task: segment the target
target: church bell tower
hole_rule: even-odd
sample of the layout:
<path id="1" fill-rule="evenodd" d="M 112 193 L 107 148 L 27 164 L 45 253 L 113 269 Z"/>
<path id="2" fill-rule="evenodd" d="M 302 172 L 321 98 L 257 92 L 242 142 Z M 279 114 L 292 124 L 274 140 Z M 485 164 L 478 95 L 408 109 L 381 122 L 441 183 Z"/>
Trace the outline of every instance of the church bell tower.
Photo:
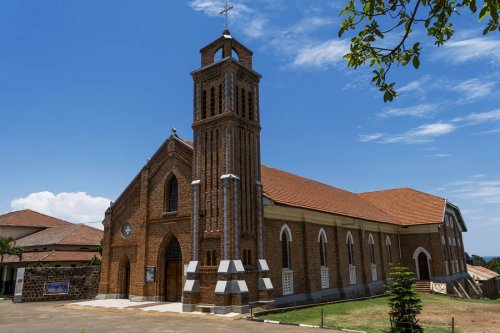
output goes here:
<path id="1" fill-rule="evenodd" d="M 201 68 L 191 73 L 194 82 L 193 135 L 193 170 L 192 257 L 187 269 L 187 280 L 184 287 L 183 300 L 185 311 L 199 310 L 200 304 L 212 304 L 214 313 L 247 312 L 249 301 L 268 300 L 272 293 L 272 284 L 267 276 L 269 270 L 263 254 L 263 222 L 262 189 L 260 170 L 260 132 L 259 83 L 261 75 L 252 69 L 252 52 L 232 37 L 227 28 L 220 37 L 200 50 L 201 54 Z"/>

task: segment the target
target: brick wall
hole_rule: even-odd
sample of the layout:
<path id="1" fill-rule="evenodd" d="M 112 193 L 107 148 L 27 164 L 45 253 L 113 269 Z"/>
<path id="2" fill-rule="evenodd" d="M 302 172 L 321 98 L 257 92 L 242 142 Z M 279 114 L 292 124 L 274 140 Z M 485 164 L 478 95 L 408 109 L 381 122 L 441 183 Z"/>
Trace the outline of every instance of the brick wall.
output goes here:
<path id="1" fill-rule="evenodd" d="M 100 266 L 89 266 L 87 267 L 63 268 L 62 267 L 32 268 L 26 268 L 24 278 L 21 302 L 59 301 L 64 300 L 93 299 L 97 294 L 99 282 Z M 44 295 L 44 284 L 49 282 L 69 282 L 69 293 L 65 295 Z"/>

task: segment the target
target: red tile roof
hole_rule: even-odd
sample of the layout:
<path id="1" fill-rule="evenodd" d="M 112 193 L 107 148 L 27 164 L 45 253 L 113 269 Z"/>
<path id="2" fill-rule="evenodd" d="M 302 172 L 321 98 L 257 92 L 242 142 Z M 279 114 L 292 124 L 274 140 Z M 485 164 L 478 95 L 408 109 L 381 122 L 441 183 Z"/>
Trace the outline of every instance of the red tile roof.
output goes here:
<path id="1" fill-rule="evenodd" d="M 399 224 L 399 222 L 370 203 L 354 193 L 347 191 L 299 176 L 283 171 L 262 165 L 261 171 L 264 195 L 273 201 L 277 203 L 289 206 L 304 208 L 324 212 L 365 219 L 374 221 Z"/>
<path id="2" fill-rule="evenodd" d="M 98 252 L 60 251 L 53 250 L 48 252 L 35 252 L 23 253 L 21 262 L 25 263 L 28 262 L 57 262 L 80 261 L 89 261 L 95 256 L 98 258 L 102 258 Z M 20 262 L 19 257 L 14 255 L 4 255 L 3 263 L 13 263 Z"/>
<path id="3" fill-rule="evenodd" d="M 409 188 L 394 189 L 372 192 L 360 193 L 359 196 L 363 198 L 393 217 L 401 224 L 406 225 L 437 224 L 443 222 L 446 200 L 436 196 Z"/>
<path id="4" fill-rule="evenodd" d="M 71 223 L 66 221 L 49 216 L 32 210 L 27 209 L 25 210 L 16 211 L 0 215 L 0 226 L 17 226 L 40 227 L 48 227 L 65 226 L 72 225 Z"/>
<path id="5" fill-rule="evenodd" d="M 432 195 L 407 188 L 357 194 L 283 171 L 262 165 L 261 171 L 264 195 L 276 203 L 289 206 L 309 209 L 317 211 L 364 219 L 373 221 L 406 226 L 413 225 L 441 223 L 443 220 L 443 216 L 446 200 Z M 192 148 L 193 142 L 178 138 Z M 137 176 L 133 181 L 139 181 Z"/>
<path id="6" fill-rule="evenodd" d="M 22 247 L 28 247 L 44 245 L 76 245 L 97 246 L 103 237 L 103 231 L 91 227 L 83 224 L 70 224 L 69 226 L 55 227 L 49 228 L 32 234 L 19 239 L 16 241 L 16 245 Z"/>

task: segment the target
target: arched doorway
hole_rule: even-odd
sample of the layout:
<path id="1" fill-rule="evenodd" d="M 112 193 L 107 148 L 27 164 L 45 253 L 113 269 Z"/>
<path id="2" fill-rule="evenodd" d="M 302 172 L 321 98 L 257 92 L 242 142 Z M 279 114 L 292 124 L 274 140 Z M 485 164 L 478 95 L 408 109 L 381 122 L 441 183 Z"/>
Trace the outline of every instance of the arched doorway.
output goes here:
<path id="1" fill-rule="evenodd" d="M 428 280 L 430 279 L 429 272 L 429 267 L 427 257 L 422 251 L 418 256 L 418 264 L 419 274 L 420 280 Z"/>
<path id="2" fill-rule="evenodd" d="M 181 302 L 182 292 L 183 273 L 182 268 L 182 257 L 180 245 L 176 237 L 174 237 L 170 242 L 167 248 L 165 256 L 165 300 L 172 302 Z"/>
<path id="3" fill-rule="evenodd" d="M 119 274 L 119 281 L 120 291 L 119 289 L 120 298 L 128 299 L 130 294 L 130 261 L 127 256 L 121 261 L 120 265 Z"/>
<path id="4" fill-rule="evenodd" d="M 429 261 L 431 260 L 431 256 L 430 255 L 423 247 L 418 247 L 415 251 L 413 255 L 413 258 L 415 261 L 417 279 L 420 280 L 430 280 L 431 278 Z"/>

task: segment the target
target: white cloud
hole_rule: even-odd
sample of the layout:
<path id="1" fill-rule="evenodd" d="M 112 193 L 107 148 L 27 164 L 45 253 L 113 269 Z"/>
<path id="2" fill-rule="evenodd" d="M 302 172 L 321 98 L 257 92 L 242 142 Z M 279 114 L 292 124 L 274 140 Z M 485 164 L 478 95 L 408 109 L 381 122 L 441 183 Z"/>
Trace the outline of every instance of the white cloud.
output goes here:
<path id="1" fill-rule="evenodd" d="M 452 155 L 450 154 L 444 153 L 441 153 L 433 155 L 436 157 L 443 158 L 449 157 Z"/>
<path id="2" fill-rule="evenodd" d="M 472 200 L 476 200 L 480 201 L 484 203 L 492 204 L 500 203 L 500 180 L 484 180 L 472 179 L 470 180 L 460 181 L 448 184 L 451 189 L 451 192 L 455 193 L 457 197 L 463 199 Z"/>
<path id="3" fill-rule="evenodd" d="M 471 124 L 476 124 L 500 121 L 500 109 L 496 109 L 488 112 L 476 113 L 472 113 L 462 119 L 467 122 L 468 122 L 469 126 Z"/>
<path id="4" fill-rule="evenodd" d="M 465 127 L 478 125 L 486 123 L 493 123 L 500 122 L 500 109 L 496 109 L 488 112 L 471 113 L 463 117 L 454 118 L 445 123 L 444 121 L 428 124 L 424 124 L 400 134 L 390 134 L 388 135 L 377 132 L 372 134 L 362 134 L 358 136 L 358 141 L 365 142 L 373 141 L 377 143 L 405 143 L 407 144 L 432 142 L 437 137 L 443 136 Z M 407 115 L 411 115 L 417 118 L 418 112 L 415 111 L 413 115 L 409 110 L 403 109 L 389 109 L 387 115 L 380 115 L 383 117 Z M 500 128 L 489 130 L 479 134 L 493 134 L 500 133 Z M 426 148 L 427 151 L 436 150 L 433 148 Z M 438 154 L 435 157 L 446 157 Z"/>
<path id="5" fill-rule="evenodd" d="M 420 79 L 412 81 L 401 87 L 396 90 L 401 93 L 414 93 L 425 94 L 427 90 L 428 83 L 431 79 L 431 75 L 425 75 L 420 78 Z"/>
<path id="6" fill-rule="evenodd" d="M 222 0 L 194 0 L 189 4 L 194 10 L 202 12 L 207 15 L 214 17 L 221 16 L 220 12 L 224 7 L 226 1 Z M 244 3 L 240 2 L 233 1 L 230 5 L 234 8 L 230 11 L 229 18 L 234 17 L 238 17 L 243 14 L 252 12 L 250 8 L 246 5 Z"/>
<path id="7" fill-rule="evenodd" d="M 234 8 L 229 14 L 230 31 L 234 29 L 241 32 L 247 37 L 261 39 L 265 48 L 271 48 L 280 53 L 282 59 L 286 62 L 290 62 L 292 68 L 318 68 L 334 64 L 342 59 L 343 54 L 347 53 L 347 44 L 339 40 L 330 40 L 322 42 L 316 40 L 312 33 L 323 27 L 333 24 L 336 20 L 328 16 L 322 16 L 324 6 L 314 6 L 304 13 L 304 17 L 297 22 L 287 26 L 279 26 L 277 18 L 283 9 L 281 1 L 269 0 L 250 1 L 246 0 L 235 0 L 231 2 Z M 193 10 L 201 12 L 210 17 L 220 16 L 220 12 L 226 2 L 222 0 L 194 0 L 188 3 Z"/>
<path id="8" fill-rule="evenodd" d="M 408 116 L 415 118 L 422 118 L 427 117 L 432 114 L 435 113 L 439 106 L 435 104 L 430 104 L 424 103 L 426 104 L 420 104 L 412 106 L 401 108 L 388 108 L 377 114 L 378 117 L 383 118 L 393 117 Z"/>
<path id="9" fill-rule="evenodd" d="M 295 34 L 303 34 L 312 32 L 315 30 L 324 26 L 330 25 L 334 23 L 334 20 L 328 17 L 315 16 L 311 16 L 303 19 L 289 29 L 289 31 Z"/>
<path id="10" fill-rule="evenodd" d="M 411 144 L 432 142 L 437 137 L 449 134 L 456 130 L 456 125 L 440 122 L 438 123 L 424 124 L 400 134 L 386 135 L 380 133 L 361 135 L 358 137 L 358 141 L 365 142 L 373 141 L 379 143 L 400 143 Z"/>
<path id="11" fill-rule="evenodd" d="M 292 67 L 319 68 L 330 67 L 344 60 L 343 57 L 349 50 L 349 43 L 346 41 L 334 39 L 317 44 L 313 44 L 307 45 L 298 50 L 298 52 L 292 63 Z"/>
<path id="12" fill-rule="evenodd" d="M 456 128 L 454 125 L 446 123 L 432 123 L 430 124 L 424 124 L 399 135 L 395 135 L 389 136 L 383 139 L 383 143 L 396 143 L 401 142 L 411 144 L 416 143 L 420 143 L 431 142 L 434 138 L 448 134 L 456 130 Z"/>
<path id="13" fill-rule="evenodd" d="M 261 37 L 266 29 L 267 21 L 266 15 L 262 12 L 248 5 L 243 1 L 233 1 L 231 4 L 232 8 L 228 15 L 229 27 L 236 27 L 242 31 L 247 37 L 253 38 L 257 38 Z M 221 17 L 221 24 L 222 22 L 222 16 L 220 13 L 226 2 L 222 0 L 194 0 L 189 3 L 189 5 L 193 10 L 201 12 L 210 17 Z"/>
<path id="14" fill-rule="evenodd" d="M 489 96 L 494 92 L 494 87 L 496 84 L 496 82 L 490 81 L 486 81 L 475 78 L 461 82 L 456 85 L 452 85 L 451 90 L 460 93 L 463 100 L 469 101 Z"/>
<path id="15" fill-rule="evenodd" d="M 379 139 L 383 137 L 385 135 L 382 133 L 371 133 L 373 134 L 368 134 L 360 135 L 358 139 L 359 141 L 364 142 L 374 141 Z"/>
<path id="16" fill-rule="evenodd" d="M 104 213 L 110 204 L 110 199 L 103 197 L 93 197 L 84 192 L 64 192 L 57 194 L 47 191 L 32 193 L 25 197 L 12 200 L 10 205 L 13 210 L 30 209 L 75 223 L 87 223 L 93 227 L 102 228 L 101 222 L 104 218 Z"/>
<path id="17" fill-rule="evenodd" d="M 455 63 L 460 63 L 483 59 L 487 59 L 497 63 L 500 59 L 500 39 L 482 37 L 480 38 L 473 38 L 447 42 L 440 51 L 436 54 L 436 58 L 441 59 Z"/>

